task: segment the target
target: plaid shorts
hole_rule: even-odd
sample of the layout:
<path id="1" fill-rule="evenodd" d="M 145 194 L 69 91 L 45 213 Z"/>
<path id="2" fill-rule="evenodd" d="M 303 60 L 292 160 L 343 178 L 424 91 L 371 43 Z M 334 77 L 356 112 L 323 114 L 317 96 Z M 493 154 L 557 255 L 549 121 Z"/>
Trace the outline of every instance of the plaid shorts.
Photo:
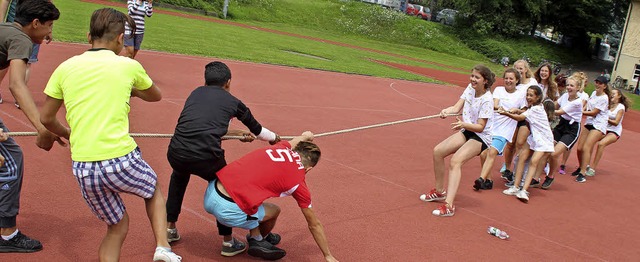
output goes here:
<path id="1" fill-rule="evenodd" d="M 113 225 L 118 223 L 123 218 L 125 207 L 119 193 L 130 193 L 146 199 L 151 198 L 154 194 L 157 180 L 157 176 L 150 166 L 142 159 L 140 150 L 137 148 L 125 156 L 108 160 L 92 162 L 79 162 L 73 161 L 73 173 L 79 184 L 82 195 L 94 214 L 109 225 Z"/>

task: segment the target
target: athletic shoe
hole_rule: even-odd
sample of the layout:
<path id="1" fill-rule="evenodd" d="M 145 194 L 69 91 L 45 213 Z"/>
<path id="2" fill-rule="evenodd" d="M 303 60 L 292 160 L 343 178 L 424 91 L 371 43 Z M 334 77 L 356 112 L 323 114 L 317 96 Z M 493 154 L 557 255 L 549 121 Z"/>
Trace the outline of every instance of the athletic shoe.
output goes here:
<path id="1" fill-rule="evenodd" d="M 43 247 L 40 241 L 32 239 L 25 235 L 20 232 L 18 232 L 13 238 L 9 240 L 5 240 L 0 237 L 0 253 L 28 253 L 40 251 Z"/>
<path id="2" fill-rule="evenodd" d="M 505 170 L 501 176 L 501 178 L 502 178 L 507 181 L 509 182 L 513 181 L 514 177 L 513 171 L 512 173 L 510 170 Z"/>
<path id="3" fill-rule="evenodd" d="M 503 163 L 503 165 L 500 170 L 500 173 L 504 173 L 506 170 L 506 163 Z"/>
<path id="4" fill-rule="evenodd" d="M 453 216 L 455 213 L 455 206 L 452 206 L 450 209 L 448 204 L 444 204 L 432 211 L 432 214 L 436 216 L 440 216 L 445 217 Z"/>
<path id="5" fill-rule="evenodd" d="M 514 186 L 515 182 L 514 184 L 514 181 L 509 181 L 511 182 L 508 182 L 504 184 L 505 186 L 505 187 L 509 188 Z"/>
<path id="6" fill-rule="evenodd" d="M 530 187 L 533 188 L 539 188 L 541 184 L 539 180 L 534 178 L 534 179 L 531 180 Z"/>
<path id="7" fill-rule="evenodd" d="M 529 192 L 528 192 L 524 190 L 521 190 L 516 193 L 516 197 L 521 201 L 525 203 L 528 203 L 529 199 Z"/>
<path id="8" fill-rule="evenodd" d="M 446 199 L 446 191 L 441 193 L 437 192 L 438 191 L 434 188 L 427 194 L 422 194 L 420 197 L 421 200 L 428 202 L 437 201 L 441 201 Z"/>
<path id="9" fill-rule="evenodd" d="M 577 182 L 581 183 L 586 182 L 586 177 L 581 173 L 579 173 L 575 180 Z"/>
<path id="10" fill-rule="evenodd" d="M 14 103 L 15 107 L 19 109 L 21 108 L 19 104 L 17 103 L 18 102 Z"/>
<path id="11" fill-rule="evenodd" d="M 571 173 L 571 176 L 578 176 L 580 173 L 580 167 L 578 167 L 575 171 Z"/>
<path id="12" fill-rule="evenodd" d="M 273 233 L 269 233 L 264 239 L 273 245 L 275 245 L 279 244 L 281 240 L 281 236 L 278 234 Z"/>
<path id="13" fill-rule="evenodd" d="M 543 189 L 548 189 L 552 184 L 554 180 L 554 178 L 547 176 L 546 176 L 544 181 L 541 187 Z"/>
<path id="14" fill-rule="evenodd" d="M 166 250 L 166 249 L 161 247 L 157 247 L 154 254 L 153 261 L 175 262 L 180 262 L 182 259 L 182 257 L 177 255 L 171 251 Z"/>
<path id="15" fill-rule="evenodd" d="M 596 172 L 594 169 L 588 166 L 585 174 L 587 176 L 595 176 Z"/>
<path id="16" fill-rule="evenodd" d="M 485 180 L 482 186 L 482 189 L 485 190 L 489 190 L 493 188 L 493 181 L 488 179 L 486 180 Z"/>
<path id="17" fill-rule="evenodd" d="M 513 186 L 503 191 L 503 194 L 512 196 L 517 194 L 520 190 L 517 187 Z"/>
<path id="18" fill-rule="evenodd" d="M 177 230 L 177 228 L 172 228 L 174 229 L 167 228 L 168 240 L 169 243 L 174 242 L 180 240 L 180 236 Z"/>
<path id="19" fill-rule="evenodd" d="M 558 171 L 559 174 L 564 175 L 566 174 L 565 167 L 565 165 L 561 165 Z"/>
<path id="20" fill-rule="evenodd" d="M 3 100 L 0 94 L 0 104 L 4 103 L 3 102 Z"/>
<path id="21" fill-rule="evenodd" d="M 235 238 L 232 238 L 231 243 L 225 242 L 222 243 L 222 247 L 221 254 L 223 256 L 229 257 L 234 256 L 243 252 L 247 249 L 247 245 L 240 241 Z"/>
<path id="22" fill-rule="evenodd" d="M 477 190 L 483 189 L 483 185 L 485 182 L 483 178 L 481 177 L 480 177 L 474 181 L 474 185 L 473 186 L 474 190 L 479 191 Z"/>
<path id="23" fill-rule="evenodd" d="M 252 256 L 261 258 L 267 260 L 277 260 L 282 258 L 286 255 L 286 251 L 275 246 L 264 239 L 262 241 L 258 241 L 252 238 L 248 237 L 249 248 L 248 249 L 248 254 Z"/>

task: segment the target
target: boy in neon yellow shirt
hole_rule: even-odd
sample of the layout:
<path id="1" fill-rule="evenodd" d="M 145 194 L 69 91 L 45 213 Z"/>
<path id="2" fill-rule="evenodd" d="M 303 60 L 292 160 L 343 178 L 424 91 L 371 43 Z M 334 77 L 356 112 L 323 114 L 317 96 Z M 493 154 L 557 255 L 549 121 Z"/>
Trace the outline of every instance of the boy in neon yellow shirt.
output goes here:
<path id="1" fill-rule="evenodd" d="M 125 23 L 134 24 L 130 17 L 112 8 L 104 8 L 95 11 L 91 17 L 89 38 L 92 48 L 80 55 L 71 58 L 61 64 L 53 73 L 44 91 L 47 96 L 41 115 L 41 122 L 47 129 L 70 140 L 74 175 L 78 181 L 83 197 L 95 215 L 107 224 L 107 233 L 102 242 L 99 252 L 100 261 L 118 261 L 120 254 L 120 250 L 128 230 L 128 216 L 119 193 L 129 193 L 144 198 L 147 211 L 156 240 L 157 247 L 154 256 L 154 261 L 163 261 L 176 262 L 182 260 L 171 249 L 167 240 L 165 200 L 160 191 L 157 182 L 157 176 L 150 166 L 142 159 L 140 150 L 129 134 L 129 125 L 130 97 L 138 97 L 145 101 L 152 102 L 161 100 L 161 92 L 137 61 L 116 55 L 123 49 Z M 65 127 L 57 120 L 56 115 L 63 103 L 67 111 L 66 118 L 70 128 Z"/>

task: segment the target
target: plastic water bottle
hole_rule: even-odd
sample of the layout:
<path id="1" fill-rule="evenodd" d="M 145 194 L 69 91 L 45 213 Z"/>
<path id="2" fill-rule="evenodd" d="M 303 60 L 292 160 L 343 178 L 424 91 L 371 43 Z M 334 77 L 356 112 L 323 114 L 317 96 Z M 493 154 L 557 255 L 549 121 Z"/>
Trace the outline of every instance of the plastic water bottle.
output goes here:
<path id="1" fill-rule="evenodd" d="M 488 233 L 497 237 L 501 239 L 505 240 L 509 238 L 509 236 L 506 232 L 494 227 L 490 226 L 487 231 Z"/>

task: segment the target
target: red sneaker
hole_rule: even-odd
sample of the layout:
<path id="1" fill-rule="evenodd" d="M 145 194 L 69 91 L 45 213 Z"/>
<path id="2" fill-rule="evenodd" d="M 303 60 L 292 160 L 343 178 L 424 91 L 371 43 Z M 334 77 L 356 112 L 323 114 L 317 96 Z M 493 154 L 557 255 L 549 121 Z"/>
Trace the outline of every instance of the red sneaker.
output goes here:
<path id="1" fill-rule="evenodd" d="M 432 214 L 436 216 L 441 216 L 445 217 L 452 216 L 455 214 L 455 206 L 448 207 L 450 206 L 447 204 L 445 204 L 441 206 L 433 211 Z"/>
<path id="2" fill-rule="evenodd" d="M 434 187 L 429 193 L 420 195 L 420 199 L 423 201 L 429 202 L 436 201 L 441 201 L 446 199 L 446 191 L 441 193 L 437 192 L 437 191 Z"/>

